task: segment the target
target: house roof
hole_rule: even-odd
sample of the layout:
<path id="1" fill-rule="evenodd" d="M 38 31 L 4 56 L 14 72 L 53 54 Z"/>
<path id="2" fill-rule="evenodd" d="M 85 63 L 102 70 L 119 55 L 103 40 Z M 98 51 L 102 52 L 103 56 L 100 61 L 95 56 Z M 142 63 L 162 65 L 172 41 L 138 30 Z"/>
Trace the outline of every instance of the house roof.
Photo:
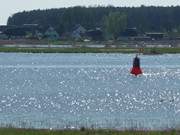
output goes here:
<path id="1" fill-rule="evenodd" d="M 50 38 L 59 38 L 59 35 L 53 27 L 49 27 L 45 33 L 46 36 Z"/>
<path id="2" fill-rule="evenodd" d="M 72 32 L 73 30 L 73 33 L 85 33 L 86 31 L 86 29 L 82 26 L 79 24 L 78 24 L 73 28 Z"/>

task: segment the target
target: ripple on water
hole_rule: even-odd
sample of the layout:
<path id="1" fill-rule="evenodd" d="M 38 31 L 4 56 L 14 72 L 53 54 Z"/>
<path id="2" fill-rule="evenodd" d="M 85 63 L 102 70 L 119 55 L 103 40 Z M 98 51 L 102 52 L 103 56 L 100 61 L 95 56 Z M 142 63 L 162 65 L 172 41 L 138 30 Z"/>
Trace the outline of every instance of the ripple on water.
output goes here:
<path id="1" fill-rule="evenodd" d="M 9 66 L 0 66 L 0 77 L 1 81 L 0 90 L 1 93 L 0 98 L 0 114 L 9 114 L 8 117 L 18 121 L 19 117 L 19 114 L 31 121 L 40 120 L 45 120 L 50 118 L 53 120 L 64 118 L 65 123 L 88 118 L 92 119 L 91 125 L 98 122 L 103 122 L 105 119 L 112 122 L 112 119 L 121 120 L 122 118 L 126 119 L 131 118 L 157 118 L 165 120 L 170 119 L 175 116 L 179 118 L 180 102 L 179 96 L 180 94 L 179 90 L 180 86 L 180 71 L 178 66 L 167 66 L 160 61 L 147 56 L 142 57 L 142 63 L 146 63 L 143 68 L 144 74 L 138 77 L 135 77 L 129 74 L 130 67 L 126 61 L 133 57 L 130 55 L 112 55 L 103 57 L 99 53 L 96 57 L 99 61 L 87 59 L 93 63 L 88 63 L 88 61 L 83 59 L 81 61 L 82 65 L 77 65 L 78 62 L 76 62 L 69 60 L 70 63 L 66 63 L 61 57 L 57 56 L 60 60 L 48 61 L 53 65 L 46 65 L 39 61 L 40 65 L 33 64 L 27 65 L 22 64 Z M 147 59 L 152 62 L 155 61 L 156 66 L 152 67 L 146 60 Z M 172 59 L 168 55 L 159 57 L 163 62 L 165 57 Z M 44 58 L 41 58 L 43 62 L 45 62 Z M 33 117 L 35 113 L 37 116 Z M 159 65 L 160 62 L 163 65 Z M 113 65 L 108 63 L 113 63 Z M 171 63 L 173 65 L 172 60 Z"/>

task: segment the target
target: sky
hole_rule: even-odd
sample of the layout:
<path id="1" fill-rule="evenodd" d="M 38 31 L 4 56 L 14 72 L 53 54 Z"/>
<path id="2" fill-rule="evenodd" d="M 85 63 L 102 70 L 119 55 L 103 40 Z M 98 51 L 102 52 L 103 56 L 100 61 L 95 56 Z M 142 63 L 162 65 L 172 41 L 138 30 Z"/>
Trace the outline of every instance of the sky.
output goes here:
<path id="1" fill-rule="evenodd" d="M 152 6 L 150 5 L 157 6 L 175 6 L 180 5 L 180 0 L 0 0 L 0 25 L 5 25 L 7 22 L 8 17 L 13 15 L 15 13 L 26 10 L 42 9 L 57 8 L 65 7 L 80 6 L 95 6 L 99 5 L 104 6 L 112 5 L 117 7 L 121 7 L 125 6 L 128 7 L 145 5 L 146 6 Z"/>

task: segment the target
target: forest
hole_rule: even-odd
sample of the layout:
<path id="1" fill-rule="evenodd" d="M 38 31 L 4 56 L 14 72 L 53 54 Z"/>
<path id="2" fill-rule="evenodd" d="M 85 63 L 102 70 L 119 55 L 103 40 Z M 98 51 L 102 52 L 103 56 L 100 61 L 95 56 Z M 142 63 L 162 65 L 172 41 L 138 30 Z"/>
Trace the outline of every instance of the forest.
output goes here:
<path id="1" fill-rule="evenodd" d="M 55 28 L 59 34 L 66 32 L 70 32 L 76 24 L 80 24 L 87 29 L 100 28 L 104 31 L 112 31 L 109 27 L 113 29 L 119 28 L 122 30 L 126 28 L 137 28 L 139 33 L 152 32 L 164 32 L 169 33 L 173 32 L 180 33 L 180 6 L 174 7 L 152 7 L 154 6 L 148 7 L 144 6 L 138 7 L 114 7 L 110 6 L 108 7 L 73 7 L 67 8 L 51 9 L 41 10 L 25 11 L 13 14 L 11 17 L 9 17 L 7 25 L 12 25 L 35 24 L 39 24 L 44 30 L 51 26 Z M 113 19 L 113 13 L 119 13 L 120 19 Z M 114 17 L 118 17 L 118 14 L 114 14 Z M 117 25 L 121 23 L 121 27 Z"/>

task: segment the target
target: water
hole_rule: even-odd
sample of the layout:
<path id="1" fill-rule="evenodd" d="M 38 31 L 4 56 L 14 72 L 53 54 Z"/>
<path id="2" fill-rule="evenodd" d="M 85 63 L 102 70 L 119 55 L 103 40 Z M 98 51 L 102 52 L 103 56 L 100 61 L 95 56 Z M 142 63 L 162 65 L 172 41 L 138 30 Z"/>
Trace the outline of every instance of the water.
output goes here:
<path id="1" fill-rule="evenodd" d="M 31 127 L 36 128 L 79 128 L 83 126 L 97 128 L 108 128 L 125 129 L 129 128 L 142 129 L 152 129 L 177 128 L 180 124 L 180 68 L 180 54 L 170 54 L 151 56 L 140 56 L 141 60 L 141 65 L 145 74 L 139 77 L 135 77 L 129 74 L 134 54 L 35 54 L 13 53 L 0 53 L 0 120 L 1 126 Z"/>

